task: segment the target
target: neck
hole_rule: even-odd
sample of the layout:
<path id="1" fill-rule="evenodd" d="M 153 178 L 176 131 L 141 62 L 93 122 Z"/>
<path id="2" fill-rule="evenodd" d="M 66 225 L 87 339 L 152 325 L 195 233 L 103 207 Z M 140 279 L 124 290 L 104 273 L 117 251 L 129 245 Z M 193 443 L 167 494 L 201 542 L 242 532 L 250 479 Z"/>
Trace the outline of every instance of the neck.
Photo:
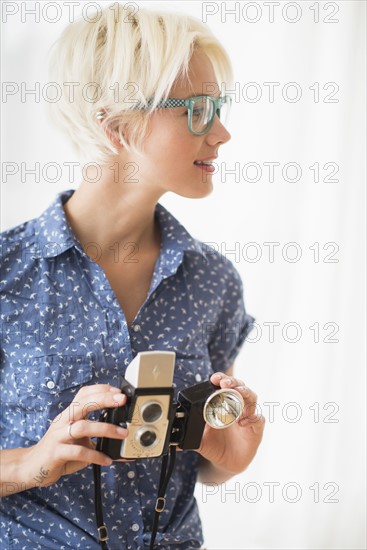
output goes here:
<path id="1" fill-rule="evenodd" d="M 140 254 L 148 253 L 152 249 L 160 245 L 160 233 L 154 218 L 155 207 L 161 195 L 143 189 L 136 183 L 106 182 L 102 180 L 96 183 L 83 182 L 64 206 L 67 219 L 79 241 L 87 254 L 100 263 L 108 264 L 115 261 L 116 250 L 124 250 L 124 246 L 133 244 Z M 99 259 L 95 259 L 97 254 Z M 99 261 L 103 257 L 103 262 Z"/>

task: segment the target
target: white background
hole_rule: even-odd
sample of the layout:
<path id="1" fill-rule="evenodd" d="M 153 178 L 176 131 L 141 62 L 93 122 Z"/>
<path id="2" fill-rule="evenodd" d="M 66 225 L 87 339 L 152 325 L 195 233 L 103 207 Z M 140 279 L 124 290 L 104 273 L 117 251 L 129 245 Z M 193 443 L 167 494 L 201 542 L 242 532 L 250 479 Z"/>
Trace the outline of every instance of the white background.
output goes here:
<path id="1" fill-rule="evenodd" d="M 365 528 L 365 249 L 364 126 L 365 66 L 365 1 L 279 3 L 274 4 L 274 21 L 270 23 L 270 9 L 266 2 L 239 2 L 238 20 L 227 12 L 235 7 L 235 2 L 148 2 L 149 6 L 181 11 L 201 17 L 205 10 L 217 12 L 207 16 L 207 23 L 228 49 L 241 95 L 234 101 L 231 126 L 232 140 L 222 150 L 219 160 L 230 171 L 240 164 L 239 179 L 223 170 L 216 175 L 214 193 L 208 198 L 195 201 L 167 195 L 162 201 L 196 237 L 217 247 L 234 262 L 244 280 L 246 308 L 256 318 L 258 325 L 237 360 L 237 374 L 258 393 L 260 407 L 268 422 L 259 454 L 246 472 L 220 487 L 196 488 L 208 549 L 366 549 Z M 3 163 L 3 172 L 2 195 L 2 230 L 40 214 L 60 190 L 78 186 L 79 172 L 71 180 L 64 162 L 78 161 L 65 138 L 48 124 L 44 99 L 37 103 L 31 94 L 22 103 L 20 93 L 3 98 Z M 57 11 L 50 9 L 36 24 L 34 16 L 24 13 L 25 2 L 10 2 L 19 12 L 8 16 L 3 29 L 3 80 L 32 88 L 37 81 L 41 87 L 47 82 L 47 50 L 69 20 L 65 6 L 60 22 L 50 23 Z M 56 171 L 41 172 L 48 162 L 57 162 L 64 169 L 56 184 L 49 181 Z M 41 165 L 40 183 L 23 172 L 37 162 Z M 271 182 L 265 162 L 280 162 Z M 298 182 L 292 166 L 282 174 L 282 168 L 288 163 L 297 163 L 301 176 Z M 257 182 L 254 163 L 246 174 L 246 164 L 255 162 L 263 171 Z M 269 100 L 269 87 L 263 82 L 278 82 L 274 89 L 274 101 Z M 292 103 L 296 89 L 289 84 L 295 81 L 303 96 Z M 326 179 L 335 164 L 339 168 L 332 182 Z M 320 181 L 315 181 L 314 164 L 319 163 Z M 273 262 L 266 243 L 275 243 Z M 268 323 L 278 323 L 271 338 Z M 18 170 L 14 175 L 4 174 L 4 170 Z M 314 94 L 318 85 L 320 93 L 318 102 Z M 263 94 L 255 102 L 256 89 Z M 315 342 L 317 325 L 319 329 L 319 342 Z M 273 498 L 268 484 L 274 486 Z"/>

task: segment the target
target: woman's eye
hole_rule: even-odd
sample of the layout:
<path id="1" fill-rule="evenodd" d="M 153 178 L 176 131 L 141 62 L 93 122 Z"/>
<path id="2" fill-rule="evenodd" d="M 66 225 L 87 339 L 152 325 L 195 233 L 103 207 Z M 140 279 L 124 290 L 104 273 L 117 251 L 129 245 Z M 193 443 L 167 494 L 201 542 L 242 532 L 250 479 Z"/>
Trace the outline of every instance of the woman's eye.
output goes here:
<path id="1" fill-rule="evenodd" d="M 194 109 L 192 114 L 194 115 L 192 116 L 198 117 L 202 116 L 203 112 L 203 109 L 201 109 L 197 108 L 199 109 Z"/>

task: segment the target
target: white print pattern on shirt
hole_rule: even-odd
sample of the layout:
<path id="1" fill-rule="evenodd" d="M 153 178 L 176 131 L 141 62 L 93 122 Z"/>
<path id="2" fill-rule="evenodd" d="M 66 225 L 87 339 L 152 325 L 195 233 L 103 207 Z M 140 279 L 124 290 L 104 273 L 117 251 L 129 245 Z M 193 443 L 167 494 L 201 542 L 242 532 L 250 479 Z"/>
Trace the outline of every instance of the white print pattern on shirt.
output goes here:
<path id="1" fill-rule="evenodd" d="M 176 360 L 174 381 L 176 391 L 207 379 L 215 371 L 225 371 L 233 362 L 250 329 L 253 318 L 246 313 L 243 302 L 241 279 L 233 265 L 221 255 L 190 236 L 184 227 L 160 204 L 155 207 L 162 238 L 161 252 L 156 264 L 148 296 L 131 326 L 127 325 L 123 312 L 102 269 L 83 250 L 66 220 L 63 205 L 74 192 L 70 190 L 58 195 L 53 203 L 41 216 L 2 233 L 1 290 L 2 347 L 1 351 L 2 417 L 2 448 L 27 447 L 39 441 L 56 415 L 71 403 L 80 386 L 106 382 L 117 386 L 128 364 L 139 351 L 154 350 L 176 351 Z M 1 500 L 1 548 L 24 549 L 100 549 L 96 536 L 92 466 L 71 475 L 62 477 L 57 484 L 21 492 Z M 106 523 L 109 529 L 109 549 L 143 549 L 148 545 L 160 470 L 161 458 L 114 464 L 102 469 L 102 489 Z M 199 548 L 203 540 L 197 506 L 193 495 L 198 465 L 198 453 L 186 451 L 178 454 L 175 469 L 167 491 L 166 508 L 161 515 L 157 542 L 167 550 Z"/>

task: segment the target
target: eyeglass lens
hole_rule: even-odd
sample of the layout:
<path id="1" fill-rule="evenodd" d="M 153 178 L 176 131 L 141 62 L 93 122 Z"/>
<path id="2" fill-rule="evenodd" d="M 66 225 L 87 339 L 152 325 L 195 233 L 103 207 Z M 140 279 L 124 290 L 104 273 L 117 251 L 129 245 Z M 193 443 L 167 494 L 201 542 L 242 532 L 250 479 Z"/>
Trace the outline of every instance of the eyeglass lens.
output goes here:
<path id="1" fill-rule="evenodd" d="M 193 131 L 200 133 L 205 131 L 210 125 L 214 117 L 214 113 L 215 105 L 213 101 L 209 98 L 198 98 L 193 102 L 192 115 L 192 127 Z M 229 104 L 225 101 L 221 103 L 221 107 L 218 109 L 217 113 L 222 123 L 225 125 L 228 119 Z"/>

